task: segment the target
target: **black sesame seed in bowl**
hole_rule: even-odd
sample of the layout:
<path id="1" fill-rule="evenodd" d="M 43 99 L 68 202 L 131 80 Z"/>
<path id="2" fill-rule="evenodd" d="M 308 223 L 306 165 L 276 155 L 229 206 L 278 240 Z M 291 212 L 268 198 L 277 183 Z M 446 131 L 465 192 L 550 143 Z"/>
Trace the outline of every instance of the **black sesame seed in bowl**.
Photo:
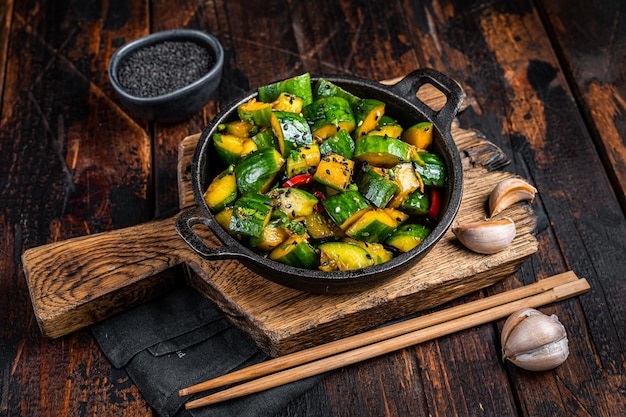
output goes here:
<path id="1" fill-rule="evenodd" d="M 223 50 L 218 40 L 212 35 L 196 30 L 181 29 L 155 33 L 135 40 L 123 46 L 112 56 L 109 66 L 109 78 L 123 106 L 145 119 L 163 122 L 175 122 L 183 120 L 198 112 L 212 96 L 220 83 L 223 64 Z"/>

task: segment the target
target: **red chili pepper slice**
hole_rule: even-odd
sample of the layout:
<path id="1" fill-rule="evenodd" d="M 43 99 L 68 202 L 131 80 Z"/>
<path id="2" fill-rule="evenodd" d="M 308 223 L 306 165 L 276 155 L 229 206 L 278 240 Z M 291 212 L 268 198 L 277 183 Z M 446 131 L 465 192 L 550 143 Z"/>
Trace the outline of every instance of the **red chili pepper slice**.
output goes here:
<path id="1" fill-rule="evenodd" d="M 304 174 L 300 174 L 293 177 L 288 180 L 281 185 L 285 188 L 292 187 L 300 187 L 305 186 L 311 184 L 314 180 L 313 174 L 305 173 Z"/>
<path id="2" fill-rule="evenodd" d="M 325 209 L 322 203 L 324 201 L 326 197 L 324 193 L 320 191 L 314 191 L 313 194 L 318 200 L 318 202 L 314 207 L 315 210 L 320 213 L 324 211 Z"/>
<path id="3" fill-rule="evenodd" d="M 441 205 L 441 199 L 440 194 L 437 189 L 431 187 L 430 192 L 430 206 L 427 215 L 431 219 L 436 219 L 439 213 Z"/>

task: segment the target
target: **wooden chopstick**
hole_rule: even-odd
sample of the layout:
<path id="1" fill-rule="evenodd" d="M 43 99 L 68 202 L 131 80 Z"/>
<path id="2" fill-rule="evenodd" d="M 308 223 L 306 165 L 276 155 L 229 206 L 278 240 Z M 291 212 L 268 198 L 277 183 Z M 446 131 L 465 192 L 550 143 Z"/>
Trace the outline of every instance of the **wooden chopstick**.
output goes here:
<path id="1" fill-rule="evenodd" d="M 420 329 L 442 323 L 493 307 L 545 292 L 557 286 L 579 279 L 571 270 L 539 281 L 535 283 L 471 302 L 383 327 L 300 351 L 263 362 L 180 390 L 178 395 L 183 396 L 259 377 L 319 359 L 388 339 Z"/>
<path id="2" fill-rule="evenodd" d="M 227 389 L 187 403 L 186 408 L 191 409 L 231 399 L 261 391 L 336 369 L 445 335 L 505 317 L 517 310 L 526 307 L 536 307 L 584 293 L 590 289 L 586 279 L 578 279 L 573 272 L 567 272 L 530 285 L 445 310 L 402 322 L 274 359 L 192 386 L 179 392 L 184 395 L 276 372 L 271 375 Z M 318 360 L 310 358 L 323 358 Z"/>

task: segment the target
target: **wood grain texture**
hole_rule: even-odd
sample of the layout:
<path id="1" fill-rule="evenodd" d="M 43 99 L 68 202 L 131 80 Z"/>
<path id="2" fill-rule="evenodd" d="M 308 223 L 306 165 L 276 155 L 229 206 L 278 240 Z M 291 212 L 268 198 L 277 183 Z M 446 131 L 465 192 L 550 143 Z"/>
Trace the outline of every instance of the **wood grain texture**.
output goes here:
<path id="1" fill-rule="evenodd" d="M 622 58 L 626 53 L 626 3 L 617 1 L 609 2 L 603 7 L 597 7 L 588 1 L 575 1 L 565 5 L 558 2 L 541 1 L 539 10 L 547 21 L 556 41 L 556 51 L 563 57 L 564 67 L 564 75 L 573 81 L 574 96 L 584 103 L 581 107 L 586 110 L 583 115 L 593 127 L 591 131 L 593 139 L 607 164 L 607 168 L 623 210 L 626 211 L 626 141 L 624 133 L 626 129 L 626 66 Z M 584 25 L 580 23 L 584 16 Z"/>
<path id="2" fill-rule="evenodd" d="M 135 0 L 124 2 L 25 0 L 11 3 L 5 56 L 0 56 L 3 89 L 0 130 L 0 416 L 151 416 L 152 410 L 124 371 L 112 368 L 86 330 L 51 340 L 40 335 L 19 258 L 25 249 L 70 238 L 140 224 L 159 216 L 173 216 L 178 198 L 174 172 L 180 139 L 197 132 L 234 96 L 275 79 L 302 73 L 341 73 L 382 80 L 397 77 L 419 67 L 434 67 L 460 81 L 467 93 L 467 109 L 459 115 L 460 127 L 476 129 L 511 159 L 505 170 L 528 178 L 540 190 L 536 202 L 538 250 L 514 274 L 485 289 L 445 304 L 457 305 L 571 269 L 590 280 L 592 291 L 584 296 L 541 309 L 547 314 L 557 314 L 569 332 L 571 356 L 559 369 L 544 373 L 528 373 L 500 361 L 499 333 L 502 323 L 481 326 L 330 373 L 320 384 L 286 406 L 276 417 L 451 416 L 461 415 L 542 417 L 556 415 L 612 417 L 626 408 L 626 310 L 624 271 L 625 232 L 622 163 L 624 151 L 623 100 L 623 2 L 498 0 L 492 1 L 411 1 L 323 0 L 312 2 L 269 0 L 264 2 Z M 171 125 L 148 124 L 120 107 L 107 82 L 106 67 L 111 54 L 124 42 L 158 29 L 186 27 L 210 31 L 222 41 L 226 54 L 224 82 L 213 100 L 187 123 Z M 183 274 L 175 267 L 165 271 L 179 281 Z"/>

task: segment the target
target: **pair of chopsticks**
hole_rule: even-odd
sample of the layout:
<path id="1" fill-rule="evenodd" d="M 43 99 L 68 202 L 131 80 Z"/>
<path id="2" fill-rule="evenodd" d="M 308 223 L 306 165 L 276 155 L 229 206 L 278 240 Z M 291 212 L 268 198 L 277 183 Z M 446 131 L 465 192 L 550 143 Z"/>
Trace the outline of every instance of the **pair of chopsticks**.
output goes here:
<path id="1" fill-rule="evenodd" d="M 579 279 L 571 270 L 526 286 L 422 316 L 397 323 L 297 352 L 263 362 L 180 390 L 179 395 L 184 396 L 244 381 L 250 381 L 186 403 L 186 409 L 193 409 L 259 392 L 356 363 L 456 332 L 504 318 L 522 308 L 534 308 L 582 294 L 591 289 L 585 278 Z"/>

